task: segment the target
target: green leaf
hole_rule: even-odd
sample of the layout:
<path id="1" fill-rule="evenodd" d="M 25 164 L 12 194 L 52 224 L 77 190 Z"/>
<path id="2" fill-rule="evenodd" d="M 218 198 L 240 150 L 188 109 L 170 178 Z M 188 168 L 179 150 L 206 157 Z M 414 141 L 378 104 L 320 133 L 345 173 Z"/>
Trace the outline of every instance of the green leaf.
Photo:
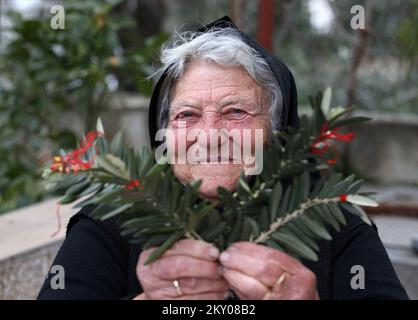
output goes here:
<path id="1" fill-rule="evenodd" d="M 329 111 L 327 115 L 328 123 L 330 123 L 333 121 L 335 121 L 335 119 L 340 117 L 346 110 L 347 109 L 341 106 L 337 106 L 329 109 Z"/>
<path id="2" fill-rule="evenodd" d="M 294 184 L 292 186 L 292 191 L 289 200 L 288 208 L 288 212 L 292 212 L 297 208 L 300 203 L 301 197 L 300 193 L 301 183 L 300 179 L 299 178 L 294 180 Z"/>
<path id="3" fill-rule="evenodd" d="M 354 175 L 350 175 L 342 181 L 341 181 L 337 183 L 329 190 L 328 197 L 332 197 L 341 195 L 342 194 L 346 194 L 351 184 L 354 179 Z"/>
<path id="4" fill-rule="evenodd" d="M 278 212 L 279 206 L 281 200 L 282 192 L 282 185 L 280 181 L 278 181 L 275 186 L 271 195 L 270 200 L 270 221 L 274 221 L 276 218 Z"/>
<path id="5" fill-rule="evenodd" d="M 244 190 L 250 195 L 251 195 L 251 191 L 246 181 L 242 178 L 239 179 L 239 184 L 242 188 Z"/>
<path id="6" fill-rule="evenodd" d="M 154 155 L 147 149 L 149 148 L 144 147 L 142 151 L 141 159 L 138 163 L 138 177 L 140 178 L 147 175 L 147 172 L 151 169 L 155 162 L 155 160 Z"/>
<path id="7" fill-rule="evenodd" d="M 324 186 L 325 181 L 324 177 L 320 177 L 322 178 L 318 181 L 316 183 L 311 193 L 311 198 L 313 198 L 317 197 L 319 193 L 322 189 Z"/>
<path id="8" fill-rule="evenodd" d="M 96 159 L 98 165 L 110 173 L 120 178 L 124 179 L 128 181 L 130 180 L 130 178 L 127 172 L 126 173 L 125 163 L 119 158 L 111 154 L 107 154 L 104 156 L 99 155 Z"/>
<path id="9" fill-rule="evenodd" d="M 261 212 L 259 215 L 258 219 L 260 228 L 263 231 L 267 231 L 269 228 L 271 221 L 270 221 L 268 212 L 266 207 L 262 207 Z"/>
<path id="10" fill-rule="evenodd" d="M 55 176 L 59 183 L 58 187 L 56 187 L 60 190 L 69 188 L 74 185 L 78 183 L 79 183 L 85 179 L 86 175 L 85 175 L 81 173 L 77 174 L 59 174 L 59 176 Z"/>
<path id="11" fill-rule="evenodd" d="M 312 212 L 314 212 L 318 217 L 322 218 L 323 223 L 326 223 L 330 224 L 338 233 L 340 230 L 340 224 L 336 217 L 334 217 L 334 215 L 333 210 L 332 212 L 328 203 L 328 205 L 324 204 L 320 205 L 317 205 L 310 208 Z"/>
<path id="12" fill-rule="evenodd" d="M 363 122 L 371 120 L 372 119 L 368 117 L 358 116 L 357 117 L 353 117 L 336 121 L 331 124 L 333 125 L 330 125 L 330 129 L 338 128 L 343 126 L 350 125 L 356 123 Z"/>
<path id="13" fill-rule="evenodd" d="M 137 179 L 138 177 L 137 173 L 136 158 L 135 153 L 133 148 L 129 148 L 127 151 L 127 159 L 126 157 L 127 169 L 128 175 L 133 179 Z"/>
<path id="14" fill-rule="evenodd" d="M 159 175 L 166 167 L 166 165 L 161 165 L 157 163 L 155 163 L 151 168 L 146 175 L 147 178 L 151 178 Z"/>
<path id="15" fill-rule="evenodd" d="M 145 262 L 144 265 L 148 265 L 156 260 L 166 252 L 173 244 L 184 236 L 184 232 L 177 232 L 173 234 L 172 234 L 163 244 L 151 253 L 151 254 Z"/>
<path id="16" fill-rule="evenodd" d="M 263 243 L 270 247 L 278 250 L 282 252 L 286 252 L 285 248 L 278 244 L 277 242 L 270 238 L 269 238 L 267 239 L 263 242 Z"/>
<path id="17" fill-rule="evenodd" d="M 345 217 L 336 203 L 329 203 L 328 207 L 332 212 L 334 216 L 341 224 L 346 225 L 347 223 L 346 219 Z"/>
<path id="18" fill-rule="evenodd" d="M 95 144 L 99 150 L 99 154 L 102 155 L 107 154 L 108 150 L 108 148 L 106 140 L 102 137 L 98 137 L 95 141 L 94 145 Z"/>
<path id="19" fill-rule="evenodd" d="M 189 218 L 188 229 L 195 231 L 197 227 L 199 222 L 214 209 L 214 204 L 209 204 L 205 205 L 200 209 L 195 212 L 193 212 L 190 208 L 189 211 Z"/>
<path id="20" fill-rule="evenodd" d="M 168 211 L 169 213 L 173 213 L 178 210 L 177 209 L 181 192 L 182 186 L 176 182 L 172 182 L 171 192 L 169 196 L 170 197 L 169 202 Z"/>
<path id="21" fill-rule="evenodd" d="M 296 236 L 305 244 L 315 251 L 319 251 L 319 247 L 315 240 L 310 237 L 308 233 L 303 231 L 303 225 L 299 224 L 295 224 L 292 220 L 291 222 L 287 223 L 285 227 L 283 227 L 282 232 L 288 232 L 292 233 Z"/>
<path id="22" fill-rule="evenodd" d="M 103 125 L 101 118 L 98 118 L 97 120 L 96 127 L 96 131 L 100 133 L 105 134 L 104 128 Z"/>
<path id="23" fill-rule="evenodd" d="M 288 186 L 283 197 L 283 199 L 280 205 L 280 207 L 279 211 L 277 215 L 277 218 L 279 218 L 281 217 L 287 212 L 290 195 L 290 194 L 292 190 L 292 186 Z"/>
<path id="24" fill-rule="evenodd" d="M 156 234 L 150 237 L 146 241 L 142 246 L 144 250 L 148 249 L 152 247 L 159 246 L 161 245 L 170 238 L 170 234 L 169 233 L 165 233 L 163 234 Z M 138 236 L 139 235 L 135 236 L 134 237 L 134 238 Z"/>
<path id="25" fill-rule="evenodd" d="M 328 121 L 329 125 L 333 125 L 331 124 L 336 121 L 336 120 L 344 115 L 346 115 L 351 112 L 353 111 L 353 107 L 343 108 L 345 107 L 337 106 L 339 107 L 332 108 L 331 111 L 331 116 Z M 334 110 L 335 109 L 337 110 Z"/>
<path id="26" fill-rule="evenodd" d="M 207 229 L 205 231 L 200 233 L 200 235 L 205 241 L 210 242 L 211 242 L 217 237 L 223 233 L 227 225 L 226 224 L 223 220 L 222 222 L 218 223 Z"/>
<path id="27" fill-rule="evenodd" d="M 238 204 L 237 200 L 235 199 L 230 191 L 222 187 L 218 187 L 217 190 L 218 193 L 220 198 L 224 203 L 226 208 L 228 208 L 234 212 L 235 214 Z"/>
<path id="28" fill-rule="evenodd" d="M 158 227 L 158 228 L 162 227 L 177 226 L 178 228 L 178 225 L 174 223 L 169 223 L 171 222 L 167 217 L 161 216 L 161 212 L 158 213 L 150 214 L 149 215 L 132 218 L 128 220 L 121 224 L 121 228 L 126 229 L 135 229 L 140 231 L 145 229 Z"/>
<path id="29" fill-rule="evenodd" d="M 364 222 L 369 225 L 372 225 L 372 223 L 370 219 L 369 219 L 367 215 L 362 208 L 354 204 L 344 203 L 340 203 L 340 206 L 345 210 L 350 213 L 360 217 L 362 220 Z"/>
<path id="30" fill-rule="evenodd" d="M 300 201 L 302 202 L 306 201 L 309 197 L 311 185 L 311 181 L 309 172 L 308 171 L 304 171 L 301 176 L 301 188 L 300 192 L 301 194 Z"/>
<path id="31" fill-rule="evenodd" d="M 132 204 L 125 204 L 127 205 L 123 205 L 107 213 L 101 217 L 101 220 L 104 220 L 110 218 L 119 214 L 125 211 L 134 205 Z"/>
<path id="32" fill-rule="evenodd" d="M 111 142 L 110 149 L 112 154 L 116 155 L 120 153 L 121 149 L 122 142 L 123 136 L 123 132 L 124 131 L 120 130 L 114 136 Z"/>
<path id="33" fill-rule="evenodd" d="M 82 191 L 79 195 L 81 197 L 88 195 L 99 190 L 103 185 L 100 183 L 92 183 L 89 187 Z"/>
<path id="34" fill-rule="evenodd" d="M 258 225 L 256 221 L 252 218 L 247 218 L 247 220 L 250 226 L 251 231 L 250 232 L 250 240 L 259 236 L 260 232 L 259 226 Z"/>
<path id="35" fill-rule="evenodd" d="M 347 202 L 358 205 L 365 206 L 377 207 L 378 205 L 378 203 L 371 199 L 363 196 L 357 195 L 348 195 L 347 198 Z"/>
<path id="36" fill-rule="evenodd" d="M 82 192 L 85 189 L 90 185 L 90 179 L 87 178 L 74 185 L 68 189 L 67 190 L 65 194 L 66 196 L 71 195 L 75 196 Z"/>
<path id="37" fill-rule="evenodd" d="M 114 186 L 116 185 L 109 185 L 100 191 L 100 192 L 93 195 L 87 199 L 84 200 L 78 203 L 74 206 L 74 208 L 78 208 L 87 206 L 92 204 L 96 204 L 106 199 L 119 194 L 122 191 Z"/>
<path id="38" fill-rule="evenodd" d="M 78 199 L 79 198 L 75 195 L 66 195 L 66 196 L 60 199 L 59 203 L 63 205 L 71 203 Z"/>
<path id="39" fill-rule="evenodd" d="M 303 243 L 296 237 L 293 234 L 281 232 L 276 232 L 271 235 L 272 239 L 273 238 L 288 249 L 290 253 L 295 252 L 295 253 L 303 258 L 313 261 L 317 261 L 319 259 L 318 258 L 315 252 L 306 245 Z"/>
<path id="40" fill-rule="evenodd" d="M 322 97 L 321 105 L 321 109 L 324 115 L 326 115 L 329 113 L 331 100 L 332 95 L 332 91 L 330 87 L 327 87 Z"/>
<path id="41" fill-rule="evenodd" d="M 243 226 L 240 238 L 240 241 L 249 241 L 250 239 L 252 227 L 248 217 L 245 217 L 244 219 Z"/>
<path id="42" fill-rule="evenodd" d="M 326 198 L 328 195 L 328 194 L 336 184 L 342 180 L 343 176 L 341 173 L 337 173 L 327 180 L 325 182 L 323 187 L 320 192 L 319 191 L 318 197 L 322 198 Z"/>
<path id="43" fill-rule="evenodd" d="M 174 232 L 176 232 L 182 230 L 181 226 L 175 225 L 169 225 L 167 226 L 153 226 L 145 228 L 142 229 L 136 232 L 134 236 L 136 237 L 144 235 L 148 235 L 165 234 L 170 233 L 169 235 Z M 135 231 L 136 229 L 131 228 Z"/>
<path id="44" fill-rule="evenodd" d="M 230 244 L 235 242 L 239 240 L 241 235 L 241 231 L 243 226 L 243 220 L 244 220 L 240 213 L 239 215 L 238 213 L 237 218 L 234 223 L 231 232 L 228 234 L 227 239 L 227 244 Z"/>
<path id="45" fill-rule="evenodd" d="M 303 215 L 298 218 L 302 223 L 306 225 L 307 228 L 320 238 L 324 239 L 329 240 L 332 238 L 324 226 L 306 216 L 307 215 Z"/>

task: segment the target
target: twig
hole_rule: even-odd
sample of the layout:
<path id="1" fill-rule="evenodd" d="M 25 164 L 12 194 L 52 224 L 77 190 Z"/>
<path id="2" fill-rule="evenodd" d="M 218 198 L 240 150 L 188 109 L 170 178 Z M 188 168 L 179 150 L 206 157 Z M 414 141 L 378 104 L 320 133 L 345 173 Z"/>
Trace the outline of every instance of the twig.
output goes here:
<path id="1" fill-rule="evenodd" d="M 299 209 L 296 210 L 277 219 L 270 226 L 269 230 L 260 234 L 258 238 L 253 241 L 255 243 L 259 243 L 267 240 L 270 235 L 276 231 L 281 227 L 291 220 L 301 215 L 308 209 L 316 205 L 321 204 L 326 204 L 332 202 L 337 202 L 341 200 L 338 196 L 333 198 L 327 198 L 323 199 L 317 198 L 308 201 L 300 205 Z"/>

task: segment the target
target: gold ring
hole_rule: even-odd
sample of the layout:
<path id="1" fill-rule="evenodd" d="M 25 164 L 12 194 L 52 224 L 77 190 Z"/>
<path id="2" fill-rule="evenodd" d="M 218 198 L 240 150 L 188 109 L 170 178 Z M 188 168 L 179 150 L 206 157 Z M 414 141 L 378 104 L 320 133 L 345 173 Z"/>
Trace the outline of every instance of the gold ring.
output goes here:
<path id="1" fill-rule="evenodd" d="M 182 291 L 178 280 L 174 280 L 173 283 L 174 286 L 178 295 L 178 296 L 182 296 L 183 294 L 183 292 Z"/>

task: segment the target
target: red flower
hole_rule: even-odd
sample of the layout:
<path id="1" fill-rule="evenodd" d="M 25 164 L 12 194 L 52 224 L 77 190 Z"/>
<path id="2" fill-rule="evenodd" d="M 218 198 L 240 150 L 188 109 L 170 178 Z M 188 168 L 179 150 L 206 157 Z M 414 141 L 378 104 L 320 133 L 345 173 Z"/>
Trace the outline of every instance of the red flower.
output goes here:
<path id="1" fill-rule="evenodd" d="M 127 190 L 131 190 L 139 186 L 140 186 L 140 181 L 137 179 L 133 180 L 132 178 L 129 183 L 125 185 L 125 187 Z"/>
<path id="2" fill-rule="evenodd" d="M 50 168 L 54 172 L 63 172 L 70 173 L 72 170 L 75 174 L 76 172 L 90 169 L 94 161 L 94 158 L 87 161 L 84 160 L 83 157 L 88 150 L 93 147 L 93 143 L 98 136 L 103 134 L 96 131 L 91 132 L 87 133 L 86 138 L 82 140 L 80 144 L 80 148 L 68 153 L 64 157 L 58 156 L 53 157 L 53 163 Z"/>
<path id="3" fill-rule="evenodd" d="M 338 133 L 337 129 L 329 130 L 327 122 L 321 127 L 320 136 L 316 139 L 312 145 L 311 153 L 315 154 L 324 155 L 330 148 L 334 151 L 335 157 L 332 159 L 327 159 L 327 163 L 331 165 L 335 164 L 339 157 L 339 154 L 332 140 L 350 142 L 354 137 L 354 133 L 342 134 Z"/>

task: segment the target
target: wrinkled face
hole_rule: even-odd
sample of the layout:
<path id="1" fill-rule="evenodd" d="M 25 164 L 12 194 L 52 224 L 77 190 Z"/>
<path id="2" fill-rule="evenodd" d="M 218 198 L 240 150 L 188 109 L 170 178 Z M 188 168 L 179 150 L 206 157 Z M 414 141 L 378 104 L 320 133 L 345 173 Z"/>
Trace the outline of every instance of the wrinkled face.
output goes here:
<path id="1" fill-rule="evenodd" d="M 253 80 L 244 69 L 236 67 L 224 67 L 213 63 L 201 61 L 194 61 L 189 65 L 187 70 L 172 89 L 170 100 L 170 110 L 167 128 L 174 132 L 173 138 L 166 143 L 171 147 L 176 146 L 176 156 L 183 157 L 178 152 L 188 152 L 192 150 L 208 150 L 204 156 L 205 161 L 189 161 L 189 156 L 184 163 L 173 163 L 173 169 L 176 176 L 184 183 L 202 179 L 201 194 L 206 198 L 215 199 L 217 194 L 217 187 L 221 186 L 230 190 L 235 189 L 238 179 L 245 165 L 245 161 L 236 161 L 237 141 L 242 144 L 237 148 L 242 152 L 243 139 L 249 139 L 247 134 L 244 138 L 245 133 L 252 132 L 250 143 L 254 152 L 254 132 L 262 130 L 262 143 L 267 140 L 269 127 L 268 108 L 264 89 Z M 219 133 L 221 129 L 231 132 L 239 133 L 241 139 L 227 138 L 219 138 Z M 197 130 L 203 134 L 189 140 L 189 133 Z M 178 146 L 186 140 L 184 149 Z M 218 153 L 212 152 L 218 148 Z"/>

